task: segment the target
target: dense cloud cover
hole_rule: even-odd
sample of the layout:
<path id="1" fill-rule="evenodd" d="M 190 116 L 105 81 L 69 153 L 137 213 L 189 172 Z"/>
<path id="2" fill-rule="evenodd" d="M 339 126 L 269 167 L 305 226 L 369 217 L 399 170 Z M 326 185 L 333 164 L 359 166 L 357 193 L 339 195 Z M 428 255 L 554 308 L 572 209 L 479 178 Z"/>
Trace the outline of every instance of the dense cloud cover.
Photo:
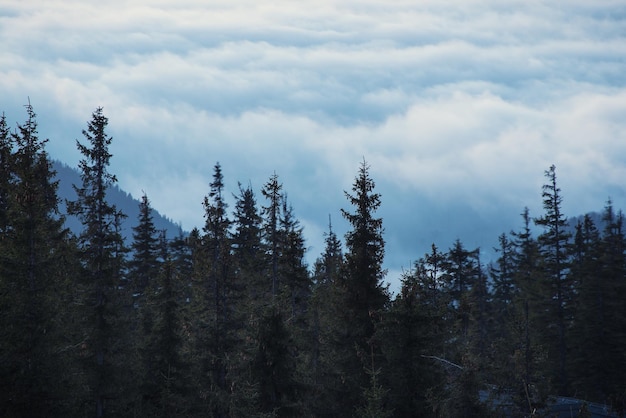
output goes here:
<path id="1" fill-rule="evenodd" d="M 189 229 L 203 224 L 201 203 L 216 161 L 221 163 L 229 190 L 236 193 L 238 180 L 257 189 L 276 171 L 305 229 L 312 259 L 320 252 L 329 212 L 338 232 L 346 227 L 339 213 L 362 158 L 367 159 L 382 197 L 390 275 L 423 254 L 433 241 L 446 250 L 457 237 L 469 247 L 493 247 L 499 233 L 520 227 L 522 207 L 529 206 L 533 216 L 540 216 L 543 171 L 555 163 L 568 216 L 601 209 L 610 196 L 617 207 L 626 208 L 626 5 L 622 1 L 574 0 L 569 2 L 470 0 L 451 2 L 427 1 L 133 1 L 11 1 L 0 4 L 0 108 L 10 121 L 22 121 L 28 96 L 39 116 L 40 132 L 50 138 L 49 154 L 73 166 L 79 158 L 75 143 L 97 105 L 110 117 L 109 133 L 114 137 L 112 168 L 122 188 L 138 197 L 144 189 L 156 208 Z"/>

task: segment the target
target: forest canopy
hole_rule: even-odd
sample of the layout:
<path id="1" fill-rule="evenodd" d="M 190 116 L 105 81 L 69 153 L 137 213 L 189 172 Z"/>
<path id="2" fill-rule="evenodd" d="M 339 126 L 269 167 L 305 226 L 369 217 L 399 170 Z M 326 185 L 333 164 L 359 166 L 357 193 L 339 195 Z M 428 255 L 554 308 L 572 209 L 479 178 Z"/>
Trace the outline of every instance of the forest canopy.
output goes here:
<path id="1" fill-rule="evenodd" d="M 226 190 L 222 166 L 216 162 L 203 201 L 197 206 L 204 214 L 204 226 L 174 237 L 155 227 L 150 198 L 143 194 L 130 243 L 120 233 L 128 217 L 106 198 L 117 179 L 111 168 L 109 121 L 100 107 L 93 112 L 78 142 L 81 182 L 74 185 L 76 200 L 61 202 L 51 160 L 37 129 L 36 115 L 29 103 L 25 120 L 13 129 L 2 114 L 0 126 L 0 415 L 10 417 L 138 416 L 147 417 L 384 417 L 529 416 L 549 412 L 555 396 L 569 396 L 607 405 L 617 415 L 623 415 L 626 403 L 626 244 L 622 214 L 608 199 L 599 220 L 587 214 L 572 224 L 562 210 L 563 197 L 554 164 L 546 169 L 542 190 L 543 212 L 534 217 L 522 207 L 519 225 L 497 237 L 496 259 L 485 262 L 479 248 L 469 248 L 458 239 L 445 250 L 434 244 L 403 274 L 399 291 L 393 296 L 386 285 L 384 221 L 377 213 L 384 204 L 365 159 L 359 165 L 341 211 L 350 228 L 343 238 L 336 235 L 330 221 L 324 237 L 325 247 L 312 266 L 307 264 L 304 231 L 278 174 L 271 175 L 259 190 L 240 184 L 238 190 Z M 82 227 L 79 232 L 68 230 L 64 219 L 77 216 Z M 230 208 L 226 197 L 234 194 L 234 204 Z"/>

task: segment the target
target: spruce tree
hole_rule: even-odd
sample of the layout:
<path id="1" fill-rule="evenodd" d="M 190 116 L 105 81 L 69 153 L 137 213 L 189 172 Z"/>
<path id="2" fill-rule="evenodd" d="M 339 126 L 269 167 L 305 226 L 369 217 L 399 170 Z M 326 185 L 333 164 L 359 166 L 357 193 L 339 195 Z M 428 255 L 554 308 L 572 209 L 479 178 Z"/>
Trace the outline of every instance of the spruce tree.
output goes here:
<path id="1" fill-rule="evenodd" d="M 178 233 L 172 240 L 168 242 L 168 253 L 175 269 L 182 280 L 188 283 L 188 279 L 190 279 L 192 268 L 192 261 L 191 250 L 188 236 L 186 236 L 181 227 Z"/>
<path id="2" fill-rule="evenodd" d="M 377 329 L 377 338 L 381 343 L 385 361 L 380 366 L 380 384 L 388 389 L 388 408 L 393 409 L 395 416 L 410 417 L 423 417 L 434 416 L 432 404 L 433 391 L 440 395 L 444 390 L 445 369 L 432 359 L 443 355 L 442 346 L 445 338 L 444 323 L 447 296 L 443 294 L 439 281 L 438 263 L 444 258 L 433 244 L 432 252 L 419 259 L 412 270 L 403 274 L 401 288 Z"/>
<path id="3" fill-rule="evenodd" d="M 149 199 L 144 192 L 139 205 L 139 209 L 138 224 L 132 228 L 133 234 L 133 241 L 131 245 L 132 255 L 129 265 L 128 279 L 132 289 L 134 302 L 137 307 L 142 303 L 140 301 L 144 295 L 145 290 L 156 277 L 159 273 L 160 263 L 159 259 L 160 255 L 158 232 L 154 225 L 152 210 Z"/>
<path id="4" fill-rule="evenodd" d="M 569 249 L 569 242 L 571 235 L 567 230 L 567 221 L 562 211 L 562 200 L 561 189 L 557 186 L 556 168 L 553 164 L 545 173 L 547 180 L 542 193 L 544 213 L 542 217 L 535 219 L 535 225 L 543 227 L 543 233 L 539 235 L 538 240 L 541 257 L 542 268 L 544 272 L 544 292 L 542 296 L 545 303 L 544 309 L 547 314 L 544 320 L 546 325 L 544 338 L 550 357 L 554 361 L 556 368 L 552 374 L 558 393 L 563 394 L 567 393 L 569 384 L 567 373 L 567 333 L 573 301 L 572 287 L 566 274 L 570 264 Z"/>
<path id="5" fill-rule="evenodd" d="M 12 171 L 13 145 L 13 138 L 8 127 L 8 126 L 4 112 L 0 117 L 0 233 L 4 233 L 7 229 L 8 225 L 9 196 L 11 184 Z"/>
<path id="6" fill-rule="evenodd" d="M 311 345 L 308 353 L 310 361 L 310 407 L 314 416 L 328 416 L 334 411 L 333 406 L 338 402 L 332 397 L 340 393 L 336 386 L 339 381 L 339 370 L 337 350 L 335 339 L 343 325 L 338 323 L 339 315 L 342 309 L 340 296 L 339 277 L 343 263 L 343 254 L 341 242 L 333 230 L 329 215 L 329 229 L 325 236 L 325 246 L 324 251 L 314 263 L 312 292 L 309 315 Z"/>
<path id="7" fill-rule="evenodd" d="M 159 274 L 148 284 L 143 311 L 150 315 L 150 323 L 143 336 L 143 343 L 141 349 L 143 370 L 141 378 L 142 382 L 141 392 L 142 396 L 141 416 L 148 417 L 162 417 L 187 416 L 189 405 L 186 398 L 190 384 L 189 379 L 189 371 L 183 355 L 181 306 L 182 298 L 182 282 L 173 267 L 173 262 L 166 257 Z"/>
<path id="8" fill-rule="evenodd" d="M 585 215 L 583 220 L 576 225 L 573 245 L 571 269 L 568 274 L 578 296 L 575 317 L 570 331 L 572 344 L 570 367 L 569 373 L 576 392 L 582 394 L 586 400 L 603 400 L 605 391 L 601 390 L 608 373 L 607 357 L 605 349 L 607 345 L 606 324 L 603 317 L 608 289 L 604 288 L 605 280 L 600 275 L 602 271 L 600 260 L 601 255 L 600 234 L 593 221 L 589 215 Z"/>
<path id="9" fill-rule="evenodd" d="M 528 207 L 522 212 L 523 226 L 522 231 L 513 233 L 515 251 L 514 256 L 515 269 L 513 277 L 517 291 L 514 298 L 515 312 L 511 330 L 515 344 L 512 350 L 515 374 L 515 380 L 513 384 L 516 404 L 523 413 L 530 413 L 539 406 L 543 404 L 548 393 L 548 385 L 546 381 L 546 360 L 545 350 L 540 339 L 542 331 L 541 312 L 543 304 L 542 281 L 542 274 L 538 266 L 539 254 L 539 246 L 531 231 L 531 219 Z"/>
<path id="10" fill-rule="evenodd" d="M 355 321 L 352 325 L 355 333 L 356 343 L 365 347 L 367 341 L 373 334 L 374 327 L 372 322 L 371 315 L 385 307 L 389 300 L 388 290 L 383 281 L 386 272 L 382 266 L 384 255 L 383 222 L 382 218 L 376 218 L 374 214 L 379 208 L 381 203 L 380 194 L 374 192 L 375 184 L 369 173 L 369 165 L 364 161 L 360 167 L 352 188 L 353 195 L 345 191 L 346 198 L 354 208 L 354 212 L 342 209 L 342 214 L 350 224 L 352 229 L 345 234 L 347 251 L 345 255 L 344 273 L 342 277 L 346 291 L 346 308 Z"/>
<path id="11" fill-rule="evenodd" d="M 626 385 L 623 372 L 626 368 L 626 355 L 623 348 L 626 343 L 626 307 L 623 301 L 623 296 L 626 292 L 626 236 L 624 232 L 624 214 L 619 210 L 616 214 L 609 199 L 603 214 L 604 228 L 602 235 L 600 254 L 601 271 L 598 275 L 597 291 L 595 292 L 596 300 L 594 307 L 597 328 L 596 333 L 601 332 L 604 343 L 602 354 L 595 354 L 603 360 L 603 366 L 601 370 L 605 373 L 594 386 L 600 388 L 603 396 L 608 398 L 614 410 L 626 414 Z"/>
<path id="12" fill-rule="evenodd" d="M 261 234 L 261 217 L 258 212 L 254 191 L 249 184 L 245 189 L 239 183 L 239 195 L 235 196 L 236 201 L 233 221 L 234 231 L 232 239 L 233 257 L 235 261 L 235 274 L 236 280 L 245 290 L 248 305 L 255 304 L 265 296 L 267 287 L 263 280 L 263 268 Z"/>
<path id="13" fill-rule="evenodd" d="M 194 264 L 195 276 L 194 289 L 196 293 L 192 303 L 195 324 L 194 328 L 197 349 L 199 354 L 200 390 L 205 391 L 207 387 L 213 388 L 205 397 L 206 407 L 210 409 L 213 416 L 217 417 L 228 416 L 231 399 L 229 375 L 231 354 L 237 342 L 237 334 L 241 326 L 238 316 L 237 307 L 240 297 L 240 290 L 235 284 L 233 277 L 230 228 L 231 223 L 227 213 L 227 204 L 224 199 L 224 180 L 220 164 L 216 163 L 209 193 L 204 199 L 205 222 L 199 255 L 202 257 Z"/>
<path id="14" fill-rule="evenodd" d="M 353 407 L 365 404 L 361 388 L 369 386 L 369 378 L 364 370 L 369 363 L 369 356 L 374 334 L 376 318 L 389 301 L 388 289 L 383 283 L 385 272 L 382 266 L 384 256 L 383 219 L 375 217 L 375 212 L 379 209 L 381 202 L 380 194 L 374 192 L 375 184 L 370 176 L 368 164 L 363 161 L 353 184 L 352 193 L 344 192 L 354 211 L 342 210 L 342 214 L 352 227 L 345 235 L 346 250 L 344 267 L 341 278 L 343 312 L 341 316 L 343 327 L 337 336 L 342 352 L 339 356 L 343 395 L 339 406 L 341 415 L 347 416 L 353 413 Z M 375 354 L 379 353 L 380 349 L 376 347 Z"/>
<path id="15" fill-rule="evenodd" d="M 281 203 L 283 198 L 282 185 L 278 180 L 278 176 L 275 172 L 262 189 L 262 194 L 268 201 L 267 206 L 262 206 L 263 224 L 263 236 L 266 247 L 269 261 L 271 292 L 272 299 L 275 299 L 279 292 L 280 287 L 278 266 L 279 260 L 279 226 Z"/>
<path id="16" fill-rule="evenodd" d="M 0 330 L 1 398 L 0 414 L 6 416 L 47 416 L 63 412 L 59 409 L 60 399 L 65 398 L 55 381 L 65 379 L 58 351 L 65 342 L 64 333 L 71 334 L 68 329 L 62 329 L 61 307 L 66 298 L 59 257 L 65 247 L 66 233 L 63 227 L 63 217 L 59 214 L 57 193 L 58 181 L 54 180 L 55 173 L 45 148 L 46 141 L 38 137 L 36 117 L 32 107 L 29 103 L 26 107 L 28 120 L 9 136 L 4 117 L 0 123 L 0 155 L 2 159 L 0 192 L 2 217 L 0 241 Z M 13 144 L 16 151 L 10 152 Z"/>
<path id="17" fill-rule="evenodd" d="M 117 181 L 116 177 L 109 173 L 108 169 L 112 155 L 108 150 L 113 139 L 105 132 L 109 121 L 104 115 L 102 108 L 97 108 L 83 133 L 88 144 L 83 144 L 77 141 L 77 146 L 83 157 L 79 164 L 81 174 L 82 186 L 74 186 L 77 196 L 77 201 L 67 202 L 68 213 L 77 216 L 83 224 L 83 230 L 79 237 L 79 242 L 84 270 L 83 281 L 77 284 L 84 288 L 86 298 L 83 303 L 86 308 L 85 316 L 87 321 L 85 332 L 88 337 L 83 356 L 86 361 L 86 370 L 90 377 L 89 392 L 93 394 L 94 409 L 96 418 L 119 413 L 124 407 L 119 359 L 117 355 L 122 347 L 120 339 L 115 334 L 121 330 L 118 316 L 121 303 L 121 294 L 119 290 L 121 246 L 120 222 L 124 215 L 113 205 L 107 201 L 107 192 Z"/>
<path id="18" fill-rule="evenodd" d="M 499 245 L 495 250 L 499 256 L 494 263 L 489 265 L 489 274 L 493 284 L 494 292 L 494 308 L 498 317 L 505 318 L 510 318 L 512 311 L 514 297 L 516 290 L 513 277 L 515 269 L 514 256 L 514 243 L 506 234 L 502 233 L 498 238 Z M 507 330 L 501 329 L 500 334 L 506 334 Z"/>
<path id="19" fill-rule="evenodd" d="M 461 358 L 468 342 L 468 335 L 470 327 L 471 313 L 471 308 L 470 293 L 476 284 L 481 273 L 478 261 L 479 252 L 478 249 L 472 250 L 467 250 L 459 239 L 457 239 L 447 253 L 444 265 L 444 273 L 442 277 L 448 288 L 448 291 L 451 297 L 451 302 L 449 306 L 451 318 L 454 318 L 453 328 L 457 337 L 454 341 L 453 345 L 447 349 L 448 355 L 452 361 L 461 362 Z M 457 353 L 454 352 L 456 347 Z"/>
<path id="20" fill-rule="evenodd" d="M 278 252 L 280 256 L 278 266 L 278 275 L 282 284 L 281 292 L 284 306 L 289 314 L 292 323 L 302 325 L 307 307 L 307 303 L 310 296 L 310 280 L 307 265 L 305 261 L 305 242 L 303 234 L 303 229 L 293 213 L 293 208 L 288 204 L 286 194 L 283 199 L 279 222 L 278 241 Z"/>

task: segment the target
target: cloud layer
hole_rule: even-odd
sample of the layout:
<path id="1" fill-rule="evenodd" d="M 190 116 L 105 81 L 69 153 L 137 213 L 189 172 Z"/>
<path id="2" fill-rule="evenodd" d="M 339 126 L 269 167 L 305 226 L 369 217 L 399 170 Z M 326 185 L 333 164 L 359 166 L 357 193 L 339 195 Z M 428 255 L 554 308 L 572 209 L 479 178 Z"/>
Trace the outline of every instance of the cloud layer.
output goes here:
<path id="1" fill-rule="evenodd" d="M 270 2 L 246 1 L 114 1 L 103 3 L 60 1 L 5 2 L 0 8 L 0 107 L 12 122 L 24 119 L 22 106 L 29 97 L 40 117 L 40 131 L 50 137 L 50 154 L 74 166 L 79 159 L 74 143 L 96 106 L 103 106 L 114 138 L 112 167 L 123 188 L 138 196 L 145 189 L 155 207 L 188 228 L 202 224 L 201 198 L 206 194 L 214 163 L 220 160 L 230 189 L 235 193 L 237 181 L 250 182 L 258 190 L 274 171 L 280 175 L 315 254 L 319 253 L 329 212 L 340 229 L 339 208 L 346 205 L 342 192 L 349 189 L 360 160 L 367 159 L 383 197 L 390 269 L 396 270 L 422 254 L 435 238 L 445 249 L 454 238 L 470 237 L 467 245 L 493 246 L 499 233 L 517 227 L 521 209 L 527 205 L 538 215 L 543 171 L 555 163 L 568 215 L 601 208 L 610 195 L 618 207 L 625 207 L 626 149 L 626 6 L 620 1 L 569 1 L 566 6 L 551 2 L 478 0 L 453 2 L 423 1 Z"/>

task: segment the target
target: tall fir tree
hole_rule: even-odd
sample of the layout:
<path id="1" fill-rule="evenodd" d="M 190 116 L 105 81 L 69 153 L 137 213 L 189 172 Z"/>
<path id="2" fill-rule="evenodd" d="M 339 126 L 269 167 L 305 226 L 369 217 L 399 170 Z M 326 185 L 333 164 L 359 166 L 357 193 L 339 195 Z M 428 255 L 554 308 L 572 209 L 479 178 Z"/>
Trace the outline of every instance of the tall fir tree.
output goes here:
<path id="1" fill-rule="evenodd" d="M 471 309 L 470 293 L 476 284 L 480 274 L 480 267 L 478 263 L 478 259 L 479 253 L 478 249 L 472 250 L 467 250 L 459 239 L 457 239 L 447 253 L 444 265 L 444 273 L 442 277 L 448 289 L 451 299 L 449 306 L 450 312 L 450 317 L 453 321 L 452 326 L 456 337 L 450 347 L 446 349 L 448 359 L 459 363 L 467 348 L 467 344 L 469 340 L 468 335 L 470 329 Z"/>
<path id="2" fill-rule="evenodd" d="M 556 367 L 552 374 L 553 380 L 558 394 L 568 394 L 569 382 L 567 374 L 567 355 L 568 351 L 567 334 L 573 302 L 572 286 L 568 279 L 567 273 L 570 264 L 569 245 L 571 235 L 567 230 L 567 221 L 565 216 L 562 212 L 562 199 L 561 190 L 557 185 L 556 168 L 553 164 L 544 174 L 547 180 L 542 189 L 543 207 L 545 212 L 542 217 L 535 219 L 535 224 L 543 228 L 543 232 L 538 236 L 538 241 L 541 257 L 542 268 L 544 272 L 544 291 L 542 298 L 545 303 L 544 309 L 547 315 L 544 319 L 546 325 L 544 339 L 549 355 Z"/>
<path id="3" fill-rule="evenodd" d="M 126 407 L 121 379 L 120 351 L 123 347 L 119 337 L 116 333 L 121 331 L 119 312 L 121 304 L 121 294 L 118 289 L 121 265 L 120 260 L 123 256 L 121 249 L 122 240 L 119 225 L 124 215 L 113 205 L 107 201 L 107 192 L 117 181 L 116 177 L 109 173 L 108 169 L 112 155 L 109 150 L 112 139 L 107 133 L 108 118 L 104 116 L 103 108 L 97 108 L 93 113 L 87 129 L 82 132 L 88 144 L 83 144 L 77 141 L 77 146 L 83 157 L 79 164 L 81 174 L 82 186 L 74 186 L 77 196 L 77 201 L 67 202 L 68 213 L 79 218 L 84 228 L 78 239 L 81 250 L 81 257 L 84 268 L 83 282 L 78 284 L 85 289 L 86 299 L 83 304 L 86 308 L 85 316 L 89 322 L 85 327 L 85 333 L 89 336 L 85 348 L 86 371 L 91 377 L 89 384 L 89 392 L 93 394 L 94 414 L 97 418 L 121 413 Z"/>
<path id="4" fill-rule="evenodd" d="M 282 187 L 282 183 L 279 182 L 278 176 L 275 172 L 263 187 L 262 194 L 267 200 L 267 206 L 262 206 L 263 224 L 263 236 L 266 247 L 269 261 L 271 292 L 272 299 L 275 299 L 279 292 L 280 287 L 278 267 L 279 259 L 279 228 L 281 204 L 283 198 Z"/>
<path id="5" fill-rule="evenodd" d="M 544 347 L 540 338 L 542 331 L 542 324 L 541 315 L 543 303 L 542 276 L 539 265 L 540 252 L 538 241 L 532 236 L 530 210 L 526 207 L 522 213 L 523 227 L 521 231 L 513 233 L 515 271 L 513 275 L 514 279 L 516 292 L 514 298 L 514 317 L 511 328 L 514 344 L 512 351 L 513 367 L 515 380 L 510 385 L 515 388 L 514 393 L 516 404 L 522 413 L 528 414 L 539 407 L 543 406 L 549 391 L 549 384 L 546 376 L 547 360 Z"/>
<path id="6" fill-rule="evenodd" d="M 183 330 L 181 314 L 183 311 L 180 306 L 183 301 L 183 282 L 174 268 L 174 263 L 166 256 L 159 274 L 148 284 L 143 311 L 150 315 L 149 326 L 146 327 L 141 347 L 142 361 L 143 368 L 141 378 L 142 383 L 141 392 L 142 397 L 140 407 L 136 412 L 143 417 L 163 417 L 190 416 L 191 410 L 187 397 L 190 392 L 191 375 L 183 354 Z"/>
<path id="7" fill-rule="evenodd" d="M 435 359 L 442 355 L 442 346 L 445 339 L 444 327 L 447 297 L 443 295 L 443 287 L 440 281 L 439 263 L 443 261 L 443 256 L 433 244 L 432 252 L 419 259 L 411 271 L 405 272 L 401 280 L 401 288 L 377 329 L 378 339 L 381 343 L 385 361 L 381 366 L 381 383 L 388 388 L 389 408 L 394 411 L 394 416 L 411 417 L 424 417 L 435 416 L 434 410 L 438 409 L 433 400 L 433 393 L 440 394 L 445 391 L 445 370 Z"/>
<path id="8" fill-rule="evenodd" d="M 624 215 L 620 210 L 616 213 L 610 199 L 603 212 L 604 229 L 602 234 L 600 255 L 601 272 L 598 276 L 597 290 L 595 294 L 596 298 L 594 309 L 596 318 L 597 332 L 601 332 L 605 343 L 603 349 L 604 366 L 602 370 L 607 373 L 594 385 L 600 389 L 604 398 L 608 398 L 609 402 L 618 413 L 626 414 L 626 380 L 623 372 L 626 368 L 626 354 L 623 349 L 626 342 L 626 306 L 623 302 L 623 296 L 626 292 L 626 236 L 624 232 Z"/>
<path id="9" fill-rule="evenodd" d="M 2 160 L 2 182 L 1 189 L 3 223 L 0 238 L 0 327 L 1 391 L 0 414 L 7 416 L 48 416 L 60 413 L 58 401 L 65 397 L 54 382 L 64 375 L 57 351 L 64 342 L 60 307 L 65 298 L 58 256 L 62 253 L 65 246 L 66 232 L 63 226 L 63 217 L 59 214 L 57 193 L 58 183 L 45 147 L 47 140 L 39 139 L 35 112 L 30 104 L 26 105 L 27 119 L 9 138 L 4 119 L 0 124 L 0 156 Z M 11 144 L 15 144 L 15 151 L 11 154 Z"/>
<path id="10" fill-rule="evenodd" d="M 131 255 L 128 265 L 128 272 L 122 281 L 126 295 L 131 295 L 132 307 L 127 307 L 125 314 L 129 321 L 129 330 L 128 343 L 133 345 L 136 357 L 129 369 L 129 373 L 134 373 L 131 381 L 136 382 L 135 410 L 146 416 L 154 415 L 153 406 L 160 403 L 160 398 L 156 395 L 159 379 L 155 379 L 155 370 L 161 371 L 155 363 L 154 358 L 154 351 L 160 341 L 155 339 L 155 324 L 159 309 L 154 302 L 156 295 L 161 291 L 157 281 L 161 273 L 162 256 L 160 246 L 160 237 L 154 225 L 152 210 L 148 196 L 144 193 L 139 204 L 139 213 L 136 226 L 132 226 L 133 238 L 130 248 Z"/>
<path id="11" fill-rule="evenodd" d="M 515 284 L 513 276 L 515 271 L 514 252 L 514 243 L 506 234 L 502 233 L 498 238 L 499 245 L 495 250 L 498 256 L 494 263 L 489 265 L 489 275 L 493 284 L 494 294 L 494 307 L 497 317 L 504 318 L 510 318 L 512 313 L 514 296 L 516 292 Z M 503 335 L 508 332 L 502 328 L 498 334 Z"/>
<path id="12" fill-rule="evenodd" d="M 139 306 L 146 289 L 159 273 L 160 265 L 160 260 L 159 235 L 154 224 L 152 210 L 148 196 L 144 192 L 139 205 L 139 213 L 137 225 L 132 227 L 133 235 L 133 240 L 131 245 L 132 257 L 129 263 L 129 269 L 127 277 L 131 287 L 135 304 Z"/>
<path id="13" fill-rule="evenodd" d="M 227 213 L 227 204 L 224 198 L 224 179 L 220 164 L 216 162 L 209 193 L 204 199 L 205 223 L 203 230 L 201 254 L 203 258 L 196 267 L 197 272 L 195 288 L 197 295 L 194 299 L 194 311 L 196 319 L 195 331 L 200 357 L 200 383 L 203 391 L 208 387 L 212 388 L 206 399 L 213 416 L 218 417 L 228 416 L 231 399 L 229 370 L 231 369 L 230 357 L 237 340 L 240 324 L 236 305 L 239 301 L 240 290 L 234 283 L 231 246 L 230 220 Z"/>
<path id="14" fill-rule="evenodd" d="M 384 257 L 383 220 L 374 216 L 381 203 L 381 195 L 375 192 L 375 184 L 369 173 L 369 165 L 363 160 L 353 184 L 352 193 L 344 192 L 354 211 L 342 210 L 342 214 L 352 227 L 345 235 L 346 249 L 344 268 L 341 278 L 343 312 L 342 316 L 343 326 L 338 337 L 343 352 L 340 356 L 343 386 L 345 396 L 340 397 L 342 401 L 338 406 L 343 416 L 352 415 L 354 406 L 366 404 L 361 388 L 369 386 L 370 380 L 365 368 L 370 364 L 369 356 L 372 346 L 377 343 L 373 340 L 376 320 L 381 311 L 389 302 L 388 290 L 383 281 L 386 272 L 382 266 Z M 379 353 L 379 348 L 375 348 L 375 354 Z"/>
<path id="15" fill-rule="evenodd" d="M 12 174 L 13 142 L 13 138 L 10 132 L 4 113 L 0 117 L 0 233 L 4 233 L 7 229 L 8 225 L 8 219 L 9 197 Z"/>
<path id="16" fill-rule="evenodd" d="M 303 229 L 298 220 L 294 217 L 293 209 L 287 200 L 287 196 L 283 195 L 282 208 L 279 220 L 278 243 L 278 252 L 279 256 L 278 271 L 279 281 L 282 285 L 281 292 L 284 306 L 289 314 L 292 323 L 298 323 L 304 320 L 307 307 L 307 303 L 310 296 L 310 279 L 305 258 L 305 240 L 303 234 Z"/>
<path id="17" fill-rule="evenodd" d="M 233 222 L 234 226 L 233 243 L 233 257 L 235 261 L 235 276 L 237 281 L 245 290 L 248 304 L 255 304 L 264 297 L 267 287 L 263 280 L 263 268 L 261 234 L 262 234 L 261 217 L 258 212 L 255 194 L 251 186 L 243 187 L 239 183 L 239 194 L 235 197 L 236 201 Z"/>
<path id="18" fill-rule="evenodd" d="M 607 289 L 603 289 L 604 281 L 600 276 L 601 269 L 600 260 L 601 253 L 600 234 L 595 224 L 589 215 L 585 215 L 582 222 L 578 222 L 576 226 L 572 249 L 572 262 L 568 275 L 575 288 L 578 298 L 576 306 L 575 319 L 570 329 L 572 345 L 568 372 L 571 379 L 573 388 L 578 393 L 584 394 L 584 399 L 591 400 L 597 400 L 602 397 L 601 382 L 606 376 L 607 367 L 606 363 L 607 357 L 603 349 L 606 345 L 606 340 L 603 313 L 603 304 L 606 299 Z"/>
<path id="19" fill-rule="evenodd" d="M 233 257 L 233 279 L 236 286 L 241 292 L 241 298 L 236 305 L 236 314 L 240 321 L 241 328 L 239 332 L 240 339 L 231 356 L 232 366 L 230 373 L 233 390 L 231 398 L 231 406 L 230 411 L 233 416 L 248 416 L 256 414 L 262 416 L 259 411 L 260 395 L 260 390 L 254 370 L 257 353 L 257 341 L 261 314 L 270 294 L 268 289 L 262 241 L 262 220 L 258 210 L 255 194 L 250 184 L 245 188 L 239 183 L 239 194 L 235 195 L 235 207 L 233 213 L 232 251 Z"/>
<path id="20" fill-rule="evenodd" d="M 335 342 L 335 338 L 342 326 L 338 321 L 341 310 L 340 287 L 339 277 L 343 267 L 343 255 L 342 244 L 333 229 L 329 214 L 329 228 L 325 236 L 325 246 L 324 251 L 314 264 L 312 293 L 309 314 L 311 346 L 309 351 L 310 361 L 310 408 L 314 416 L 328 416 L 333 414 L 333 405 L 338 402 L 332 398 L 340 393 L 336 386 L 340 382 L 337 349 Z"/>

